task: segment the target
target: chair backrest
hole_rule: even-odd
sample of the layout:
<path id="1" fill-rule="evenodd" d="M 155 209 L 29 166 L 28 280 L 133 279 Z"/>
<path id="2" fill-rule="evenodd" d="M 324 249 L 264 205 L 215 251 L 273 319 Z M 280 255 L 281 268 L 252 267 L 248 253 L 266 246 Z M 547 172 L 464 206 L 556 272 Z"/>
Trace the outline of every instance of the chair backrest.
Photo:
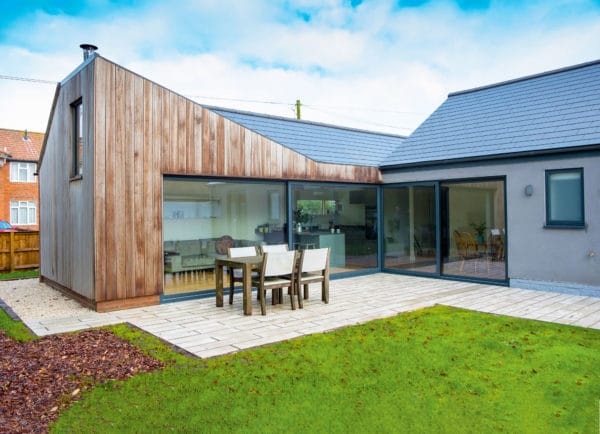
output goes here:
<path id="1" fill-rule="evenodd" d="M 468 232 L 460 232 L 456 229 L 454 232 L 454 238 L 456 245 L 457 249 L 466 251 L 470 247 L 477 247 L 475 240 L 472 235 Z"/>
<path id="2" fill-rule="evenodd" d="M 228 258 L 236 258 L 243 257 L 256 256 L 257 254 L 256 247 L 254 246 L 249 246 L 247 247 L 234 247 L 228 248 L 227 253 Z"/>
<path id="3" fill-rule="evenodd" d="M 267 277 L 274 276 L 278 276 L 292 274 L 294 271 L 296 259 L 296 251 L 288 251 L 284 252 L 279 252 L 265 253 L 263 256 L 263 276 Z"/>
<path id="4" fill-rule="evenodd" d="M 306 249 L 301 252 L 300 266 L 300 270 L 302 273 L 307 272 L 312 272 L 325 270 L 328 266 L 329 258 L 329 248 L 321 248 L 317 249 Z"/>
<path id="5" fill-rule="evenodd" d="M 284 252 L 288 251 L 288 245 L 286 244 L 274 244 L 270 245 L 263 245 L 259 247 L 261 253 Z"/>

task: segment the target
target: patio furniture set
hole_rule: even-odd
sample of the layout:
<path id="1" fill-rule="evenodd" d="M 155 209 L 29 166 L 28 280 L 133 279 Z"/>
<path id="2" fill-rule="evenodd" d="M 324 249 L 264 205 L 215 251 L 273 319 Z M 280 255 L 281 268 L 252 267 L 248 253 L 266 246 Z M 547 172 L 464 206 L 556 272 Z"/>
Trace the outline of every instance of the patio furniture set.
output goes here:
<path id="1" fill-rule="evenodd" d="M 260 302 L 262 315 L 266 315 L 266 290 L 272 290 L 272 304 L 281 303 L 283 298 L 283 288 L 288 288 L 292 310 L 296 309 L 295 296 L 299 308 L 303 308 L 303 301 L 309 298 L 309 285 L 313 283 L 320 283 L 322 291 L 322 302 L 329 303 L 329 264 L 330 248 L 308 249 L 299 251 L 295 250 L 289 251 L 286 244 L 247 247 L 229 248 L 227 252 L 227 258 L 215 258 L 216 307 L 223 307 L 224 272 L 226 268 L 229 279 L 229 304 L 233 303 L 235 283 L 241 283 L 243 295 L 243 311 L 245 315 L 252 315 L 251 291 L 253 287 L 257 287 L 257 295 Z"/>

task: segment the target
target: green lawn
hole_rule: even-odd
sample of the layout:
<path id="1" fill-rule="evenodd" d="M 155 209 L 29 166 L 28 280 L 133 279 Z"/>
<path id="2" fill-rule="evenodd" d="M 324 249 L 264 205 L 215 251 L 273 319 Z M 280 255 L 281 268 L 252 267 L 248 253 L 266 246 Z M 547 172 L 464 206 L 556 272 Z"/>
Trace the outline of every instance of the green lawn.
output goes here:
<path id="1" fill-rule="evenodd" d="M 29 341 L 35 339 L 35 335 L 33 335 L 25 325 L 21 322 L 12 320 L 8 314 L 4 310 L 0 308 L 0 330 L 6 331 L 8 336 L 10 336 L 19 341 Z"/>
<path id="2" fill-rule="evenodd" d="M 189 359 L 171 352 L 152 338 L 123 327 L 116 330 L 172 365 L 162 371 L 140 375 L 122 383 L 109 383 L 95 388 L 63 414 L 52 428 L 56 432 L 308 432 L 312 433 L 451 432 L 597 432 L 600 391 L 600 331 L 503 317 L 438 306 L 363 325 L 311 336 L 208 360 Z"/>
<path id="3" fill-rule="evenodd" d="M 11 272 L 0 272 L 0 280 L 9 280 L 22 279 L 39 277 L 39 269 L 35 269 L 33 270 L 27 270 Z"/>

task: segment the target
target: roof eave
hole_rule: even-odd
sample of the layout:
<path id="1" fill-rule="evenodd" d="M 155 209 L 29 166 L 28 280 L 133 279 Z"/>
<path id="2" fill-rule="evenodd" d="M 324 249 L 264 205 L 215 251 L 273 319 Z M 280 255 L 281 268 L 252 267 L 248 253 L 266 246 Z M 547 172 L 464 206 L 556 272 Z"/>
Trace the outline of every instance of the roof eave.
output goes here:
<path id="1" fill-rule="evenodd" d="M 537 157 L 585 152 L 596 151 L 600 151 L 600 144 L 593 144 L 574 147 L 546 149 L 545 150 L 529 151 L 479 156 L 441 160 L 435 160 L 402 164 L 398 164 L 383 166 L 379 166 L 381 173 L 393 171 L 419 169 L 437 166 L 449 166 L 459 164 L 484 162 L 515 159 Z"/>

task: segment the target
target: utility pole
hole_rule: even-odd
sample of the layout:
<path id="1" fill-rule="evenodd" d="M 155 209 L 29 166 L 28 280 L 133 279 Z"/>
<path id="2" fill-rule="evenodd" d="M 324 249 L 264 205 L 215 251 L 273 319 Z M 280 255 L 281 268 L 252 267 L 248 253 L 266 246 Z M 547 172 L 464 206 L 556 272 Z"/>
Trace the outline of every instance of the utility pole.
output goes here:
<path id="1" fill-rule="evenodd" d="M 297 100 L 296 101 L 296 115 L 298 120 L 302 119 L 301 118 L 301 103 L 299 99 Z"/>

